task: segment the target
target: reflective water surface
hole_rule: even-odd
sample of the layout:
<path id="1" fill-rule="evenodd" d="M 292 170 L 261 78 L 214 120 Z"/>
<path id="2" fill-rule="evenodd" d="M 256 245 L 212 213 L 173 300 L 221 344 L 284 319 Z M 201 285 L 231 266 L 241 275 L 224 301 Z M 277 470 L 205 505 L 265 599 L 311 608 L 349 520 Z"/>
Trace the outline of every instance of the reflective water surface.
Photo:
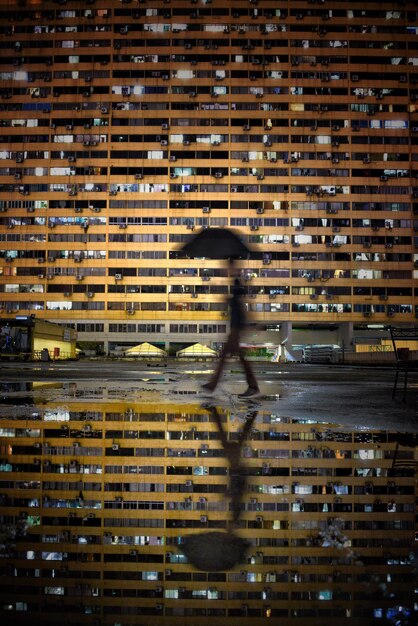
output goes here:
<path id="1" fill-rule="evenodd" d="M 174 374 L 149 371 L 135 379 L 122 381 L 101 379 L 65 381 L 21 380 L 0 383 L 0 496 L 2 508 L 1 610 L 5 623 L 48 623 L 116 625 L 175 624 L 252 624 L 271 623 L 326 626 L 341 617 L 346 624 L 417 624 L 416 474 L 417 434 L 395 430 L 355 428 L 319 421 L 312 414 L 288 417 L 280 411 L 279 393 L 267 395 L 257 403 L 242 403 L 226 398 L 202 399 L 197 385 L 178 385 Z"/>

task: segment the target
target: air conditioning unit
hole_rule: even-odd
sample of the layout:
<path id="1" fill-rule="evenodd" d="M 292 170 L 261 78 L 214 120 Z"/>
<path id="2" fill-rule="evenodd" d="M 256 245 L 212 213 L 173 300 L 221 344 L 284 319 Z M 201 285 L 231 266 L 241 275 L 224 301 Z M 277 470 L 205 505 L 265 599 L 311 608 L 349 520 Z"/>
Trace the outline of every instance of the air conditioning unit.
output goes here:
<path id="1" fill-rule="evenodd" d="M 68 163 L 69 161 L 71 163 L 76 162 L 76 157 L 74 156 L 68 156 Z"/>
<path id="2" fill-rule="evenodd" d="M 200 522 L 203 523 L 207 523 L 208 521 L 208 517 L 206 516 L 200 516 Z"/>
<path id="3" fill-rule="evenodd" d="M 127 228 L 127 224 L 125 223 L 120 223 L 119 226 L 120 229 L 125 229 Z"/>
<path id="4" fill-rule="evenodd" d="M 255 231 L 259 230 L 259 226 L 257 225 L 252 225 L 250 228 L 251 231 Z"/>
<path id="5" fill-rule="evenodd" d="M 112 451 L 119 451 L 120 447 L 119 444 L 115 444 L 117 443 L 113 444 L 112 445 Z"/>
<path id="6" fill-rule="evenodd" d="M 262 214 L 264 213 L 264 209 L 262 208 L 257 208 L 256 211 L 257 214 Z"/>
<path id="7" fill-rule="evenodd" d="M 243 128 L 244 131 L 249 131 L 251 130 L 251 126 L 249 125 L 244 125 Z"/>
<path id="8" fill-rule="evenodd" d="M 74 262 L 79 263 L 83 262 L 82 261 L 82 257 L 77 256 L 75 257 L 74 258 Z"/>
<path id="9" fill-rule="evenodd" d="M 122 280 L 122 274 L 120 273 L 116 273 L 114 276 L 115 280 Z"/>
<path id="10" fill-rule="evenodd" d="M 137 556 L 138 554 L 137 550 L 130 550 L 129 555 L 132 556 Z"/>
<path id="11" fill-rule="evenodd" d="M 48 256 L 47 258 L 48 262 L 52 263 L 55 262 L 56 258 L 57 257 L 52 256 Z"/>
<path id="12" fill-rule="evenodd" d="M 186 480 L 185 482 L 185 486 L 189 487 L 193 486 L 193 481 L 189 480 Z"/>
<path id="13" fill-rule="evenodd" d="M 202 210 L 203 213 L 210 213 L 211 210 L 210 207 L 203 207 Z"/>
<path id="14" fill-rule="evenodd" d="M 165 123 L 161 125 L 162 130 L 169 130 L 169 125 Z"/>
<path id="15" fill-rule="evenodd" d="M 94 296 L 94 292 L 88 291 L 90 292 L 86 292 L 86 297 L 89 298 L 93 298 Z"/>
<path id="16" fill-rule="evenodd" d="M 87 519 L 95 519 L 95 514 L 93 513 L 89 513 L 87 517 L 89 518 Z"/>
<path id="17" fill-rule="evenodd" d="M 256 522 L 261 523 L 263 522 L 263 517 L 261 516 L 256 516 Z"/>
<path id="18" fill-rule="evenodd" d="M 245 156 L 244 157 L 243 156 L 241 160 L 243 163 L 247 163 L 249 162 L 249 158 Z"/>
<path id="19" fill-rule="evenodd" d="M 43 263 L 45 262 L 45 258 L 41 257 L 38 258 L 38 263 L 41 264 L 39 263 Z"/>
<path id="20" fill-rule="evenodd" d="M 64 291 L 63 295 L 65 296 L 63 297 L 69 297 L 71 296 L 71 292 L 69 291 Z"/>
<path id="21" fill-rule="evenodd" d="M 385 182 L 388 180 L 388 176 L 384 175 L 381 175 L 380 177 L 380 181 Z"/>

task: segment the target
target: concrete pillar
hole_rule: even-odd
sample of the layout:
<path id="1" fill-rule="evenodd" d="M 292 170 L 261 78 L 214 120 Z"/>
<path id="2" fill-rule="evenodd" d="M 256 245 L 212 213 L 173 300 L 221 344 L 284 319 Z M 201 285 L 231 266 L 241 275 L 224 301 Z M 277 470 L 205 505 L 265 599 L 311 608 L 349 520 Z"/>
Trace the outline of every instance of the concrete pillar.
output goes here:
<path id="1" fill-rule="evenodd" d="M 287 360 L 287 355 L 292 355 L 292 345 L 293 341 L 292 336 L 292 324 L 291 320 L 286 322 L 280 322 L 280 356 L 282 360 Z"/>
<path id="2" fill-rule="evenodd" d="M 353 333 L 353 322 L 344 322 L 339 325 L 338 332 L 338 344 L 347 351 L 352 349 Z"/>
<path id="3" fill-rule="evenodd" d="M 280 343 L 284 342 L 287 338 L 286 344 L 286 347 L 289 348 L 292 346 L 292 324 L 291 320 L 286 322 L 280 322 Z"/>

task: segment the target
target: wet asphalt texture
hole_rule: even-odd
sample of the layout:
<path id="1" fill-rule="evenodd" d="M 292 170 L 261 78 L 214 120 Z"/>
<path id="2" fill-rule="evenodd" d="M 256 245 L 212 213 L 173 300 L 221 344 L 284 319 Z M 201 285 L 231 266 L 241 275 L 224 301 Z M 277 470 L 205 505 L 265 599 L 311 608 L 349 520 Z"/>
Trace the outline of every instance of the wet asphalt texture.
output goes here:
<path id="1" fill-rule="evenodd" d="M 262 395 L 256 399 L 244 400 L 237 396 L 246 389 L 245 377 L 238 361 L 229 360 L 214 395 L 201 389 L 201 385 L 208 381 L 214 365 L 209 362 L 187 362 L 169 361 L 165 364 L 138 361 L 98 359 L 88 359 L 73 362 L 29 363 L 5 362 L 0 363 L 0 382 L 3 388 L 5 384 L 14 382 L 41 383 L 56 382 L 67 388 L 69 383 L 91 388 L 108 384 L 117 389 L 121 400 L 128 397 L 138 402 L 158 402 L 162 404 L 213 404 L 239 410 L 254 408 L 292 419 L 322 422 L 357 430 L 384 430 L 418 432 L 418 373 L 410 373 L 405 401 L 403 401 L 403 375 L 399 379 L 396 397 L 391 399 L 395 373 L 392 367 L 359 367 L 339 365 L 312 365 L 296 363 L 282 364 L 263 362 L 252 363 Z M 54 400 L 60 397 L 59 385 L 55 385 Z M 14 398 L 8 394 L 7 404 Z"/>

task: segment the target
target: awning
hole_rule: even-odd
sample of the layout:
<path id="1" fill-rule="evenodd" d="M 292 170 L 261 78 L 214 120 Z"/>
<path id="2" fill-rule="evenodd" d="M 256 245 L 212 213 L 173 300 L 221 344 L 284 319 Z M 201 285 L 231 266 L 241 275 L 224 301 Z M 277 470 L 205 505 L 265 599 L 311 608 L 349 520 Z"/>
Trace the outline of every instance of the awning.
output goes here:
<path id="1" fill-rule="evenodd" d="M 177 357 L 211 357 L 213 358 L 218 356 L 218 353 L 214 350 L 205 345 L 198 343 L 187 347 L 183 349 L 178 351 L 176 354 Z"/>
<path id="2" fill-rule="evenodd" d="M 128 349 L 124 351 L 124 356 L 151 357 L 158 357 L 162 358 L 167 356 L 166 351 L 162 349 L 147 342 L 143 343 Z"/>

